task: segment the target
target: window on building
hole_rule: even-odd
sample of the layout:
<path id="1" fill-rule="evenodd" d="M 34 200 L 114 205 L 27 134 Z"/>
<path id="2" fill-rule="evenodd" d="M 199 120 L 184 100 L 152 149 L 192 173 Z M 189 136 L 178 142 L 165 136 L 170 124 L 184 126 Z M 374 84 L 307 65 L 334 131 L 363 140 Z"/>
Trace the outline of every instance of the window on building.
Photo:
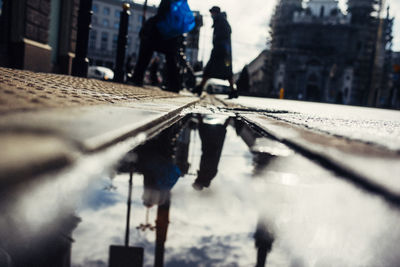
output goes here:
<path id="1" fill-rule="evenodd" d="M 90 48 L 95 49 L 96 47 L 97 32 L 95 30 L 91 30 L 89 36 L 89 46 Z"/>
<path id="2" fill-rule="evenodd" d="M 98 12 L 98 5 L 97 4 L 93 4 L 92 6 L 92 10 L 94 14 L 97 14 Z"/>
<path id="3" fill-rule="evenodd" d="M 115 14 L 114 12 L 115 16 L 114 14 L 115 18 L 120 18 L 120 11 L 119 10 L 115 10 Z"/>
<path id="4" fill-rule="evenodd" d="M 103 14 L 106 15 L 110 15 L 110 8 L 108 7 L 104 7 L 103 10 Z"/>
<path id="5" fill-rule="evenodd" d="M 118 41 L 118 35 L 116 34 L 114 34 L 113 37 L 112 46 L 114 51 L 117 47 Z"/>
<path id="6" fill-rule="evenodd" d="M 114 22 L 114 27 L 115 29 L 119 29 L 119 22 L 117 21 Z"/>
<path id="7" fill-rule="evenodd" d="M 91 21 L 91 25 L 97 25 L 98 24 L 98 20 L 96 16 L 93 16 Z"/>
<path id="8" fill-rule="evenodd" d="M 103 19 L 102 24 L 104 27 L 109 27 L 109 23 L 108 19 Z"/>
<path id="9" fill-rule="evenodd" d="M 321 18 L 324 17 L 325 13 L 325 8 L 323 5 L 320 9 L 320 16 Z"/>
<path id="10" fill-rule="evenodd" d="M 142 17 L 144 16 L 140 15 L 136 18 L 138 18 L 138 22 L 141 22 L 142 21 Z"/>
<path id="11" fill-rule="evenodd" d="M 108 40 L 108 33 L 106 32 L 102 32 L 101 39 L 101 49 L 103 50 L 107 50 Z"/>

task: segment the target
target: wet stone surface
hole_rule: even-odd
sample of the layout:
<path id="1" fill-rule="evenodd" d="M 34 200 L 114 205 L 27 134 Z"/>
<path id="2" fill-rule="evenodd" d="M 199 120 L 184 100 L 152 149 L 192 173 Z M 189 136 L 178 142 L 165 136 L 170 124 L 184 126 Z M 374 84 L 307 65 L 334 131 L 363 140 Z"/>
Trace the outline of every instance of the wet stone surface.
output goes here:
<path id="1" fill-rule="evenodd" d="M 135 261 L 143 261 L 143 266 L 396 266 L 400 260 L 396 245 L 400 242 L 399 210 L 378 197 L 369 195 L 283 145 L 254 132 L 247 124 L 235 118 L 215 115 L 195 115 L 164 131 L 157 137 L 127 154 L 114 170 L 88 178 L 92 162 L 87 162 L 78 170 L 83 176 L 71 175 L 58 178 L 54 181 L 37 181 L 10 189 L 0 197 L 0 266 L 89 266 L 98 267 L 109 266 L 109 258 L 113 259 L 111 267 L 129 257 Z M 127 241 L 130 248 L 144 248 L 131 251 L 128 255 L 122 255 L 128 248 L 123 247 Z M 119 246 L 117 250 L 110 251 L 110 246 Z M 126 224 L 129 217 L 128 235 Z"/>
<path id="2" fill-rule="evenodd" d="M 90 79 L 55 74 L 43 73 L 38 73 L 22 70 L 9 69 L 0 67 L 0 114 L 4 114 L 18 111 L 37 110 L 49 108 L 59 108 L 96 105 L 117 104 L 125 104 L 139 101 L 180 97 L 179 95 L 153 88 L 142 88 L 116 83 Z"/>

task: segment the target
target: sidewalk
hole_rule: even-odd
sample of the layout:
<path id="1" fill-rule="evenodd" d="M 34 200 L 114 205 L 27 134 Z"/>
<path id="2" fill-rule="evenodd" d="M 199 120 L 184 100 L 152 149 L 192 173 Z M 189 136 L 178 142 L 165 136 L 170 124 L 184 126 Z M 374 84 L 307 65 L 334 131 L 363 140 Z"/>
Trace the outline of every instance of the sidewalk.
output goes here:
<path id="1" fill-rule="evenodd" d="M 0 68 L 0 147 L 0 184 L 6 180 L 22 178 L 28 175 L 34 175 L 50 169 L 56 169 L 68 165 L 77 158 L 77 154 L 98 151 L 128 137 L 133 137 L 144 133 L 149 135 L 171 123 L 179 117 L 182 109 L 200 101 L 197 97 L 185 96 L 160 90 L 156 88 L 142 88 L 110 82 L 62 75 L 24 71 Z"/>

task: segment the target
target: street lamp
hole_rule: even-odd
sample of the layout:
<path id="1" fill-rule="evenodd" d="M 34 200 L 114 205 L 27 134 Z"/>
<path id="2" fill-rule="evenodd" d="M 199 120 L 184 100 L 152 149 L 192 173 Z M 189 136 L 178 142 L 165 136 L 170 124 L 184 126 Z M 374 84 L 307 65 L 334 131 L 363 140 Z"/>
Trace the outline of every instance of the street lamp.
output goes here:
<path id="1" fill-rule="evenodd" d="M 78 17 L 78 21 L 77 38 L 75 52 L 75 58 L 73 59 L 72 70 L 72 76 L 87 77 L 89 61 L 87 57 L 88 45 L 89 33 L 91 21 L 92 11 L 92 0 L 83 0 L 85 1 L 80 1 Z"/>
<path id="2" fill-rule="evenodd" d="M 147 0 L 145 0 L 143 7 L 142 23 L 142 25 L 144 25 L 146 18 L 147 3 Z"/>
<path id="3" fill-rule="evenodd" d="M 130 4 L 128 3 L 123 3 L 122 7 L 123 9 L 120 14 L 120 21 L 118 39 L 117 51 L 116 60 L 115 70 L 114 81 L 119 82 L 124 82 L 124 64 L 126 52 L 127 44 L 127 37 L 129 17 L 131 13 L 130 12 Z"/>

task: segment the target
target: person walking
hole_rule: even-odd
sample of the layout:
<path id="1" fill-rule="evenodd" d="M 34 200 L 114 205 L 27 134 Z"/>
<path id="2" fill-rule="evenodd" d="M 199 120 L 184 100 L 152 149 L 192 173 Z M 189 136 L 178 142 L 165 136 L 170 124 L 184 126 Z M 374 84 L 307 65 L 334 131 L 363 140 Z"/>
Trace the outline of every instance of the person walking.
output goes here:
<path id="1" fill-rule="evenodd" d="M 157 14 L 146 21 L 142 27 L 139 34 L 140 40 L 140 44 L 138 60 L 134 72 L 132 81 L 135 86 L 142 86 L 145 72 L 148 66 L 154 52 L 156 51 L 165 54 L 166 59 L 167 77 L 167 91 L 179 92 L 181 88 L 179 78 L 178 59 L 177 57 L 179 48 L 183 41 L 183 36 L 181 35 L 175 36 L 170 38 L 163 36 L 157 26 L 160 22 L 164 20 L 170 11 L 172 3 L 179 0 L 162 0 L 157 10 Z"/>
<path id="2" fill-rule="evenodd" d="M 225 12 L 221 12 L 220 7 L 214 6 L 209 10 L 214 22 L 212 27 L 214 28 L 213 35 L 213 50 L 212 48 L 210 59 L 204 69 L 203 73 L 203 77 L 201 83 L 195 88 L 194 93 L 196 93 L 200 96 L 205 85 L 208 79 L 213 78 L 228 80 L 230 84 L 230 89 L 229 98 L 238 98 L 238 93 L 234 85 L 233 79 L 232 64 L 231 33 L 231 29 L 230 25 L 227 20 Z"/>

